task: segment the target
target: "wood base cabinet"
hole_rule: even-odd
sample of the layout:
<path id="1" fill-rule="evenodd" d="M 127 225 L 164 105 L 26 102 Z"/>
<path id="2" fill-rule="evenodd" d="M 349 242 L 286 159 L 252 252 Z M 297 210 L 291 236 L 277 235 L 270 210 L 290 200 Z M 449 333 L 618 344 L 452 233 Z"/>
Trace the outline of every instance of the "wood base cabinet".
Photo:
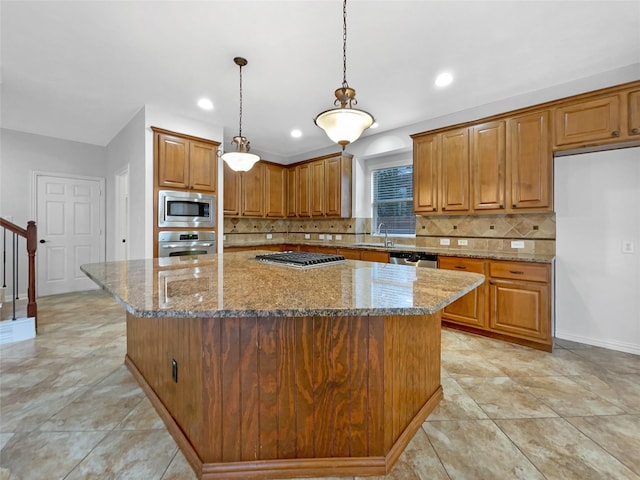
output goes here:
<path id="1" fill-rule="evenodd" d="M 486 274 L 486 280 L 484 284 L 443 309 L 442 319 L 447 326 L 548 351 L 552 350 L 552 265 L 539 263 L 475 259 L 460 257 L 449 257 L 439 256 L 439 268 Z"/>
<path id="2" fill-rule="evenodd" d="M 443 313 L 443 319 L 449 320 L 467 325 L 481 328 L 485 328 L 485 306 L 486 288 L 484 284 L 444 308 Z M 479 259 L 473 259 L 457 257 L 440 257 L 438 268 L 468 272 L 486 274 L 486 261 Z"/>

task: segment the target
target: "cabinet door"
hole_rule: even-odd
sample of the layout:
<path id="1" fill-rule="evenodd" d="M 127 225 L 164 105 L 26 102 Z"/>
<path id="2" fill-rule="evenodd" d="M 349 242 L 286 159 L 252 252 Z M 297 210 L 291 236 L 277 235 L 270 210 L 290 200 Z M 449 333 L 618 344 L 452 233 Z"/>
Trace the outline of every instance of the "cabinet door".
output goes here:
<path id="1" fill-rule="evenodd" d="M 310 175 L 310 183 L 311 217 L 324 216 L 325 212 L 325 164 L 324 160 L 319 160 L 317 161 L 311 162 L 310 167 L 311 168 Z"/>
<path id="2" fill-rule="evenodd" d="M 164 134 L 158 134 L 158 186 L 186 189 L 188 187 L 189 149 L 189 141 L 180 137 Z"/>
<path id="3" fill-rule="evenodd" d="M 471 177 L 473 181 L 473 210 L 501 210 L 505 208 L 505 188 L 506 138 L 504 121 L 497 121 L 483 124 L 472 127 L 471 150 Z"/>
<path id="4" fill-rule="evenodd" d="M 240 216 L 241 176 L 240 172 L 235 171 L 228 166 L 226 162 L 223 162 L 224 175 L 223 176 L 224 188 L 223 207 L 225 216 Z"/>
<path id="5" fill-rule="evenodd" d="M 635 136 L 640 135 L 640 90 L 629 92 L 628 99 L 629 125 L 629 136 Z"/>
<path id="6" fill-rule="evenodd" d="M 457 323 L 482 328 L 486 328 L 485 313 L 485 306 L 486 290 L 485 283 L 444 308 L 442 318 Z M 486 264 L 485 260 L 454 257 L 446 257 L 440 256 L 438 262 L 438 268 L 459 271 L 485 274 Z"/>
<path id="7" fill-rule="evenodd" d="M 311 173 L 310 163 L 300 165 L 297 169 L 298 176 L 297 213 L 299 217 L 311 217 L 310 185 Z"/>
<path id="8" fill-rule="evenodd" d="M 190 141 L 189 156 L 189 188 L 195 190 L 211 192 L 216 192 L 217 174 L 217 147 L 211 144 L 194 141 Z"/>
<path id="9" fill-rule="evenodd" d="M 550 289 L 548 284 L 497 279 L 492 279 L 490 283 L 489 318 L 489 328 L 493 331 L 531 340 L 550 342 Z"/>
<path id="10" fill-rule="evenodd" d="M 286 190 L 287 184 L 287 172 L 286 168 L 278 165 L 265 164 L 265 189 L 266 217 L 285 217 Z"/>
<path id="11" fill-rule="evenodd" d="M 424 214 L 436 212 L 438 208 L 438 140 L 440 137 L 436 135 L 415 138 L 413 144 L 414 149 L 413 158 L 414 198 L 414 212 Z"/>
<path id="12" fill-rule="evenodd" d="M 441 191 L 441 210 L 444 212 L 468 212 L 470 207 L 469 188 L 469 179 L 470 175 L 468 129 L 464 128 L 441 134 L 441 152 L 440 157 L 442 190 Z"/>
<path id="13" fill-rule="evenodd" d="M 509 140 L 507 166 L 507 200 L 510 211 L 530 210 L 541 211 L 553 211 L 552 195 L 553 177 L 553 160 L 549 130 L 549 111 L 545 110 L 516 117 L 509 120 Z"/>
<path id="14" fill-rule="evenodd" d="M 620 96 L 616 94 L 596 99 L 579 102 L 556 108 L 554 120 L 555 126 L 555 145 L 559 146 L 575 144 L 585 144 L 605 140 L 615 139 L 621 135 L 620 114 Z"/>
<path id="15" fill-rule="evenodd" d="M 341 255 L 345 257 L 345 259 L 360 260 L 361 258 L 361 254 L 360 250 L 355 249 L 343 248 L 337 248 L 336 253 L 337 255 Z"/>
<path id="16" fill-rule="evenodd" d="M 361 253 L 361 259 L 364 261 L 384 263 L 389 263 L 389 254 L 388 252 L 369 250 L 363 250 Z"/>
<path id="17" fill-rule="evenodd" d="M 287 169 L 287 194 L 286 211 L 288 217 L 295 217 L 297 214 L 298 190 L 298 175 L 299 167 L 291 167 Z"/>
<path id="18" fill-rule="evenodd" d="M 241 216 L 260 217 L 264 216 L 264 200 L 265 180 L 264 169 L 265 165 L 261 163 L 257 163 L 252 169 L 242 174 L 241 212 Z"/>
<path id="19" fill-rule="evenodd" d="M 325 164 L 325 211 L 327 216 L 338 217 L 349 217 L 351 212 L 351 204 L 350 189 L 348 184 L 351 180 L 350 169 L 346 168 L 348 160 L 338 155 L 338 157 L 326 159 Z"/>

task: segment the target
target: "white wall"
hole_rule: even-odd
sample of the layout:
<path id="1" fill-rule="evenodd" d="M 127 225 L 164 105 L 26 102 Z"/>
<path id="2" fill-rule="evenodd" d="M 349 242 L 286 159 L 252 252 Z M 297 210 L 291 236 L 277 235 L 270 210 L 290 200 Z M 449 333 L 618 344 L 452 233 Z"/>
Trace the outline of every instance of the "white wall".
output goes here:
<path id="1" fill-rule="evenodd" d="M 35 196 L 32 173 L 39 172 L 87 176 L 104 178 L 106 173 L 106 151 L 104 147 L 9 130 L 1 128 L 0 157 L 2 176 L 0 180 L 0 204 L 2 208 L 0 216 L 5 217 L 10 216 L 15 224 L 25 227 L 28 220 L 35 220 Z M 26 292 L 26 266 L 21 264 L 19 292 Z M 8 253 L 6 258 L 11 258 Z M 6 285 L 10 284 L 9 278 Z"/>
<path id="2" fill-rule="evenodd" d="M 129 251 L 130 259 L 146 258 L 147 250 L 145 242 L 146 224 L 149 220 L 146 215 L 146 184 L 147 180 L 145 146 L 145 111 L 143 107 L 111 141 L 106 148 L 107 154 L 107 250 L 107 262 L 115 259 L 115 207 L 116 203 L 115 192 L 115 174 L 128 165 L 129 169 L 130 198 L 129 232 Z"/>
<path id="3" fill-rule="evenodd" d="M 144 186 L 144 196 L 145 202 L 144 206 L 145 218 L 145 257 L 152 257 L 153 253 L 153 206 L 153 135 L 152 126 L 172 131 L 215 141 L 223 143 L 223 129 L 215 125 L 189 118 L 176 115 L 153 106 L 147 105 L 145 109 L 145 160 L 146 176 Z M 218 178 L 218 209 L 217 224 L 222 226 L 222 202 L 223 182 L 221 161 L 219 161 Z M 218 237 L 217 242 L 220 247 L 222 243 L 223 227 L 217 228 Z M 131 204 L 132 210 L 142 206 L 135 206 L 132 199 Z M 131 179 L 132 190 L 136 188 L 133 179 Z"/>
<path id="4" fill-rule="evenodd" d="M 640 354 L 640 147 L 555 158 L 555 197 L 557 230 L 556 251 L 556 337 L 565 339 Z M 633 241 L 634 253 L 625 255 L 622 251 L 623 241 Z"/>

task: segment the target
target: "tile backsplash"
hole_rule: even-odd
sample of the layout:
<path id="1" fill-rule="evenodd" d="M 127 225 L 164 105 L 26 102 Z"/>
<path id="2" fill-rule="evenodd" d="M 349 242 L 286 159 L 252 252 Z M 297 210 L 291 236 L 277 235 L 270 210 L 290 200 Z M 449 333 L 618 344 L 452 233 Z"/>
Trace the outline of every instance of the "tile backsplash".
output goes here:
<path id="1" fill-rule="evenodd" d="M 524 245 L 516 251 L 523 253 L 555 254 L 556 225 L 554 212 L 534 214 L 435 216 L 416 216 L 416 237 L 393 237 L 394 245 L 400 245 L 451 250 L 514 251 L 511 241 L 517 240 Z M 295 243 L 312 242 L 341 245 L 364 242 L 382 242 L 381 237 L 371 234 L 371 218 L 327 219 L 274 219 L 252 218 L 224 218 L 225 246 L 261 244 Z M 441 239 L 449 239 L 449 246 L 441 246 Z"/>

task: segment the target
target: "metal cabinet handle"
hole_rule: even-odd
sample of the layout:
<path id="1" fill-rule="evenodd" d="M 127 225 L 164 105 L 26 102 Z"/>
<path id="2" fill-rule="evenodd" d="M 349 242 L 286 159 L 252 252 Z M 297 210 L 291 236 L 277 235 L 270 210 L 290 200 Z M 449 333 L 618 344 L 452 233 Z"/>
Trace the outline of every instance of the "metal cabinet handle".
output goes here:
<path id="1" fill-rule="evenodd" d="M 520 275 L 525 273 L 522 271 L 509 270 L 509 272 L 513 274 L 516 274 Z"/>
<path id="2" fill-rule="evenodd" d="M 620 136 L 620 133 L 617 129 L 610 134 L 614 137 L 616 137 Z"/>
<path id="3" fill-rule="evenodd" d="M 512 208 L 516 208 L 518 206 L 516 204 L 512 204 Z"/>
<path id="4" fill-rule="evenodd" d="M 634 128 L 630 131 L 634 134 L 636 134 L 640 133 L 640 129 L 638 128 Z"/>
<path id="5" fill-rule="evenodd" d="M 438 208 L 434 207 L 433 206 L 432 211 L 436 211 L 437 209 Z"/>
<path id="6" fill-rule="evenodd" d="M 456 265 L 455 268 L 457 269 L 466 270 L 466 266 Z"/>

